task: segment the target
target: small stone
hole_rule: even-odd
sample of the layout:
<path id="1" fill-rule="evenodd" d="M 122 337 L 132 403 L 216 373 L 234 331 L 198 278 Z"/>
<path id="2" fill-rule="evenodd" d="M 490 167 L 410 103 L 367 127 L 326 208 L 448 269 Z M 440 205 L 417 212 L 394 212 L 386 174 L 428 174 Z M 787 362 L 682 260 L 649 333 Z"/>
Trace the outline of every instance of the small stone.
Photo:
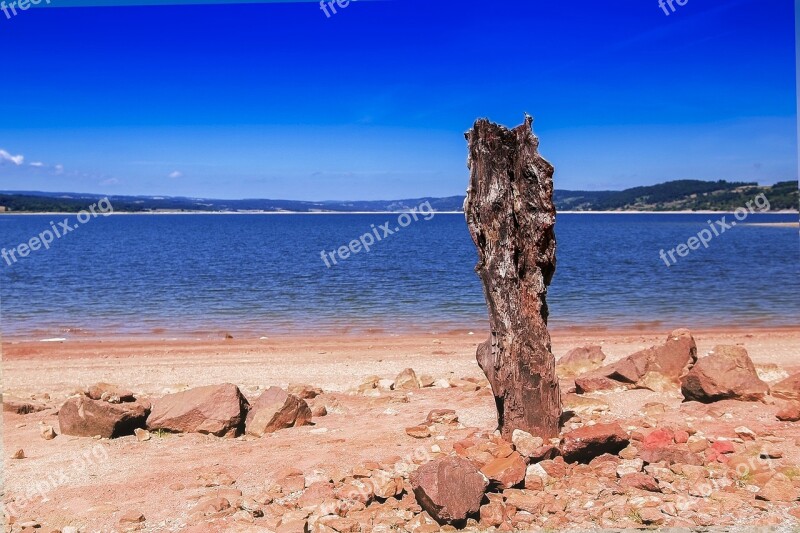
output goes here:
<path id="1" fill-rule="evenodd" d="M 428 427 L 423 425 L 409 427 L 405 429 L 406 434 L 414 438 L 420 439 L 430 437 L 431 433 Z"/>
<path id="2" fill-rule="evenodd" d="M 20 460 L 25 458 L 25 453 L 23 449 L 19 449 L 13 454 L 12 458 L 15 459 Z"/>
<path id="3" fill-rule="evenodd" d="M 510 456 L 503 458 L 498 458 L 492 461 L 482 468 L 481 471 L 485 476 L 491 480 L 493 484 L 503 489 L 511 488 L 523 482 L 526 475 L 526 464 L 520 453 L 514 452 Z"/>
<path id="4" fill-rule="evenodd" d="M 741 426 L 734 429 L 735 433 L 741 438 L 745 440 L 755 440 L 757 436 L 753 431 L 748 428 L 744 426 Z"/>
<path id="5" fill-rule="evenodd" d="M 760 489 L 756 496 L 760 500 L 784 502 L 793 502 L 798 499 L 798 490 L 790 479 L 782 473 L 777 473 Z"/>
<path id="6" fill-rule="evenodd" d="M 536 453 L 538 449 L 544 445 L 543 439 L 539 437 L 535 437 L 529 433 L 519 429 L 514 429 L 512 436 L 512 442 L 519 453 L 525 457 L 530 457 Z"/>
<path id="7" fill-rule="evenodd" d="M 775 414 L 778 420 L 786 422 L 795 422 L 800 421 L 800 402 L 794 401 L 788 403 Z"/>
<path id="8" fill-rule="evenodd" d="M 413 369 L 407 368 L 400 373 L 394 380 L 394 390 L 416 390 L 420 388 L 419 381 Z"/>
<path id="9" fill-rule="evenodd" d="M 128 511 L 121 516 L 119 520 L 119 524 L 130 524 L 141 523 L 145 521 L 145 518 L 143 514 L 136 511 Z"/>
<path id="10" fill-rule="evenodd" d="M 50 440 L 54 439 L 57 435 L 53 427 L 49 425 L 43 424 L 40 427 L 40 434 L 42 438 L 46 440 Z"/>
<path id="11" fill-rule="evenodd" d="M 453 425 L 458 424 L 458 417 L 455 411 L 450 409 L 435 409 L 430 411 L 426 418 L 426 424 L 436 424 Z"/>
<path id="12" fill-rule="evenodd" d="M 650 525 L 659 525 L 663 524 L 665 520 L 665 516 L 659 509 L 651 507 L 647 507 L 638 510 L 638 514 L 643 524 Z"/>
<path id="13" fill-rule="evenodd" d="M 151 435 L 150 432 L 144 429 L 140 428 L 135 428 L 134 433 L 138 441 L 141 442 L 147 441 L 151 439 Z"/>
<path id="14" fill-rule="evenodd" d="M 652 492 L 660 492 L 658 484 L 652 476 L 640 472 L 638 473 L 634 473 L 623 475 L 620 479 L 619 483 L 621 488 L 626 489 L 637 489 Z"/>

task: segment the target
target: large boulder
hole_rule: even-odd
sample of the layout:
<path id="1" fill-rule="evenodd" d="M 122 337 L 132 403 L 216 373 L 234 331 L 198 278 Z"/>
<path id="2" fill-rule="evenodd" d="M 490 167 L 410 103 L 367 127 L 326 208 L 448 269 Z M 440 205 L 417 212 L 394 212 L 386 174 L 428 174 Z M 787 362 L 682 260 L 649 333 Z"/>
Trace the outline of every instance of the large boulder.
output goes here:
<path id="1" fill-rule="evenodd" d="M 800 373 L 796 373 L 772 386 L 771 393 L 774 397 L 794 401 L 800 401 Z"/>
<path id="2" fill-rule="evenodd" d="M 313 416 L 307 402 L 294 395 L 288 393 L 279 387 L 270 387 L 252 404 L 246 419 L 246 433 L 258 437 L 286 428 L 307 425 Z"/>
<path id="3" fill-rule="evenodd" d="M 697 349 L 695 341 L 689 330 L 679 329 L 670 333 L 663 345 L 651 347 L 635 353 L 621 360 L 579 377 L 576 381 L 576 389 L 580 393 L 611 389 L 619 387 L 647 389 L 661 391 L 678 388 L 683 377 L 697 360 Z"/>
<path id="4" fill-rule="evenodd" d="M 557 363 L 557 373 L 559 377 L 564 378 L 577 376 L 600 368 L 606 356 L 603 352 L 601 347 L 597 345 L 590 345 L 588 346 L 575 348 L 562 357 Z"/>
<path id="5" fill-rule="evenodd" d="M 561 451 L 565 462 L 578 462 L 587 463 L 596 457 L 605 454 L 616 454 L 627 446 L 630 441 L 628 435 L 618 423 L 607 423 L 584 426 L 569 432 L 563 436 Z"/>
<path id="6" fill-rule="evenodd" d="M 459 522 L 479 512 L 489 481 L 470 461 L 460 457 L 449 456 L 429 462 L 423 465 L 410 475 L 410 482 L 419 505 L 441 524 Z"/>
<path id="7" fill-rule="evenodd" d="M 186 433 L 196 432 L 218 436 L 234 436 L 242 432 L 249 404 L 236 385 L 229 384 L 200 387 L 177 393 L 167 395 L 156 401 L 147 420 L 147 430 L 164 430 L 169 432 Z"/>
<path id="8" fill-rule="evenodd" d="M 758 401 L 764 398 L 769 392 L 769 386 L 759 378 L 754 365 L 745 348 L 741 346 L 716 346 L 707 356 L 700 359 L 683 379 L 681 389 L 686 400 L 709 403 L 725 399 L 733 399 L 745 401 Z"/>
<path id="9" fill-rule="evenodd" d="M 145 427 L 147 418 L 150 411 L 150 403 L 145 400 L 132 401 L 121 403 L 112 403 L 102 400 L 95 400 L 85 395 L 81 395 L 67 400 L 61 407 L 58 414 L 60 433 L 67 435 L 89 437 L 115 438 L 127 435 L 133 435 L 135 429 Z"/>

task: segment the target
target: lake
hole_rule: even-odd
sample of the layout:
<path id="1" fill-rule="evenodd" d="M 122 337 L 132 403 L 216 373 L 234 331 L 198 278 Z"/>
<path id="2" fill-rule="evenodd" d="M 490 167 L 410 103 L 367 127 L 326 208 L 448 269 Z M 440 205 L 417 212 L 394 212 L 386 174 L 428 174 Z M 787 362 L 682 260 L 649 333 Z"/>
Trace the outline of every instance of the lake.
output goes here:
<path id="1" fill-rule="evenodd" d="M 398 222 L 398 214 L 296 215 L 112 215 L 77 224 L 74 214 L 68 218 L 77 229 L 12 264 L 0 261 L 0 291 L 3 335 L 32 338 L 98 335 L 216 336 L 306 334 L 464 330 L 486 328 L 486 312 L 481 285 L 474 271 L 477 256 L 462 214 L 438 214 L 432 218 Z M 551 327 L 641 327 L 655 331 L 685 326 L 766 326 L 797 325 L 800 314 L 800 251 L 797 228 L 757 225 L 762 223 L 797 221 L 797 214 L 756 214 L 717 237 L 668 268 L 658 253 L 684 243 L 724 214 L 559 214 L 557 221 L 557 270 L 548 294 Z M 63 221 L 65 215 L 4 215 L 0 217 L 0 247 L 13 248 Z M 368 252 L 362 249 L 328 268 L 320 252 L 336 250 L 367 233 L 380 236 Z M 384 238 L 381 224 L 394 232 Z"/>

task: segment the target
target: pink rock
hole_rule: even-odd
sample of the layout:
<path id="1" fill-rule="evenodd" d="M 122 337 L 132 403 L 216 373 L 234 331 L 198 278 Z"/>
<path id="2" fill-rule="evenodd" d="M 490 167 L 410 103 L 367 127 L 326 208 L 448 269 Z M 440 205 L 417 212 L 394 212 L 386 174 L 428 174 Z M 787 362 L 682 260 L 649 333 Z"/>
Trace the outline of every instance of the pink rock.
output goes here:
<path id="1" fill-rule="evenodd" d="M 121 403 L 109 403 L 105 401 L 94 400 L 86 396 L 80 396 L 68 399 L 60 409 L 58 414 L 60 431 L 66 435 L 89 437 L 100 436 L 104 438 L 114 438 L 126 435 L 132 435 L 137 428 L 144 428 L 150 411 L 150 403 L 145 400 Z"/>
<path id="2" fill-rule="evenodd" d="M 688 432 L 684 430 L 679 430 L 675 432 L 674 437 L 675 442 L 679 444 L 684 444 L 688 442 L 690 436 Z"/>
<path id="3" fill-rule="evenodd" d="M 246 434 L 259 437 L 286 428 L 303 426 L 309 423 L 312 417 L 311 410 L 305 401 L 292 394 L 288 393 L 279 387 L 270 387 L 252 404 L 246 418 Z"/>
<path id="4" fill-rule="evenodd" d="M 666 428 L 660 428 L 662 429 L 657 429 L 649 433 L 643 440 L 643 445 L 647 448 L 658 447 L 662 447 L 670 445 L 674 442 L 674 433 L 670 430 Z"/>
<path id="5" fill-rule="evenodd" d="M 686 400 L 691 400 L 707 403 L 718 401 L 724 399 L 733 399 L 745 401 L 758 401 L 764 398 L 769 392 L 769 386 L 759 378 L 755 368 L 745 349 L 741 346 L 716 346 L 709 355 L 698 360 L 692 369 L 682 380 L 682 392 Z"/>
<path id="6" fill-rule="evenodd" d="M 104 394 L 107 397 L 115 397 L 124 402 L 135 401 L 134 394 L 130 391 L 114 385 L 106 383 L 98 383 L 89 387 L 86 395 L 93 400 L 105 400 Z"/>
<path id="7" fill-rule="evenodd" d="M 786 400 L 800 401 L 800 373 L 796 373 L 774 385 L 772 388 L 771 393 L 774 397 Z"/>
<path id="8" fill-rule="evenodd" d="M 732 442 L 725 440 L 717 440 L 712 444 L 711 449 L 721 454 L 725 454 L 734 453 L 735 449 Z"/>
<path id="9" fill-rule="evenodd" d="M 620 479 L 619 483 L 621 488 L 626 489 L 635 489 L 653 492 L 660 492 L 660 489 L 655 479 L 651 476 L 644 473 L 639 472 L 637 473 L 624 474 Z"/>
<path id="10" fill-rule="evenodd" d="M 493 460 L 482 468 L 481 472 L 490 479 L 493 485 L 503 489 L 511 488 L 522 483 L 525 478 L 527 465 L 525 461 L 518 452 L 513 452 L 510 456 Z"/>
<path id="11" fill-rule="evenodd" d="M 790 479 L 782 473 L 777 473 L 762 487 L 756 495 L 756 498 L 768 501 L 789 502 L 793 502 L 797 500 L 799 495 L 798 490 Z"/>
<path id="12" fill-rule="evenodd" d="M 800 402 L 796 401 L 791 401 L 781 408 L 776 414 L 776 418 L 781 421 L 790 422 L 795 422 L 800 421 Z"/>
<path id="13" fill-rule="evenodd" d="M 165 396 L 156 402 L 147 420 L 147 429 L 152 430 L 165 430 L 171 432 L 185 433 L 194 432 L 223 436 L 236 435 L 242 431 L 249 403 L 234 384 L 223 384 L 200 387 Z"/>
<path id="14" fill-rule="evenodd" d="M 570 377 L 579 375 L 599 368 L 606 357 L 600 346 L 594 345 L 576 348 L 570 351 L 557 362 L 557 372 L 560 377 Z"/>
<path id="15" fill-rule="evenodd" d="M 426 463 L 410 475 L 410 482 L 419 505 L 440 523 L 450 523 L 463 520 L 478 513 L 489 482 L 484 475 L 479 472 L 471 462 L 460 457 L 449 456 Z"/>
<path id="16" fill-rule="evenodd" d="M 696 344 L 690 332 L 685 329 L 679 329 L 670 333 L 664 344 L 639 351 L 615 363 L 610 364 L 576 379 L 576 387 L 579 393 L 610 389 L 620 387 L 652 389 L 659 391 L 678 387 L 682 378 L 697 360 L 697 351 Z"/>
<path id="17" fill-rule="evenodd" d="M 628 445 L 629 441 L 628 435 L 617 422 L 607 424 L 597 424 L 590 426 L 585 426 L 569 432 L 564 435 L 561 449 L 565 462 L 587 462 L 596 457 L 605 453 L 616 454 Z"/>

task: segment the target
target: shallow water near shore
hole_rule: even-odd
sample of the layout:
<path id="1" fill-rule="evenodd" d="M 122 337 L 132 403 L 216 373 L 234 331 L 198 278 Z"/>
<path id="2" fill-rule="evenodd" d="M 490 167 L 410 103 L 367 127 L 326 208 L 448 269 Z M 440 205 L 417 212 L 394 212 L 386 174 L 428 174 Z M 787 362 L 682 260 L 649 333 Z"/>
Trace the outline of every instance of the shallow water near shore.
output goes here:
<path id="1" fill-rule="evenodd" d="M 486 314 L 481 285 L 473 270 L 477 257 L 462 215 L 438 214 L 430 220 L 398 221 L 398 214 L 328 215 L 253 215 L 229 216 L 201 215 L 155 215 L 98 217 L 11 265 L 0 261 L 0 291 L 4 336 L 34 338 L 94 335 L 261 335 L 424 331 L 485 328 Z M 709 242 L 667 268 L 658 251 L 674 249 L 725 215 L 729 224 L 735 217 L 722 214 L 560 214 L 557 223 L 557 271 L 548 294 L 552 328 L 585 327 L 668 329 L 681 326 L 765 327 L 797 324 L 800 313 L 800 251 L 797 228 L 761 224 L 797 221 L 797 214 L 754 214 Z M 25 216 L 0 216 L 0 247 L 13 248 L 63 220 L 59 215 Z M 380 236 L 368 252 L 363 249 L 327 267 L 320 252 L 332 252 L 369 233 Z M 391 236 L 377 229 L 388 222 Z"/>

